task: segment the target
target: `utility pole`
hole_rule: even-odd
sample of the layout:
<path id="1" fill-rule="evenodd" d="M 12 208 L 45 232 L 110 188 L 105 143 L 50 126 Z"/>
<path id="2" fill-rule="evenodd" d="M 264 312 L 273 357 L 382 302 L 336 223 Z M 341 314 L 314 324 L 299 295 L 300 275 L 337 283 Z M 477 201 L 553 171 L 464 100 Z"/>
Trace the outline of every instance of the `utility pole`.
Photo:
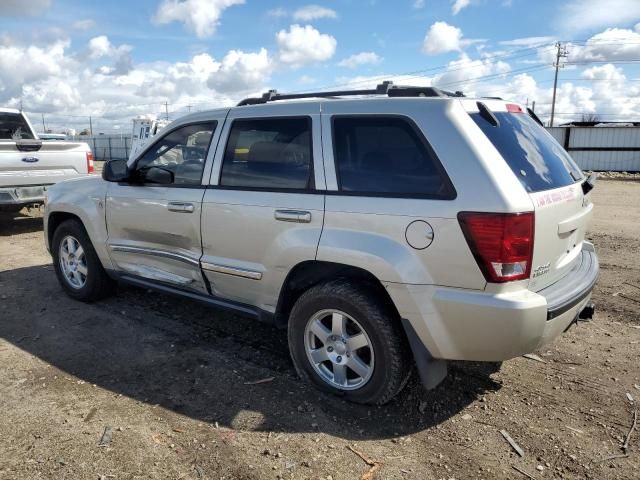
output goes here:
<path id="1" fill-rule="evenodd" d="M 532 102 L 532 106 L 531 109 L 535 114 L 535 107 L 536 103 L 534 99 Z"/>
<path id="2" fill-rule="evenodd" d="M 90 135 L 93 136 L 92 123 L 92 117 L 90 116 L 89 115 Z"/>
<path id="3" fill-rule="evenodd" d="M 187 105 L 188 113 L 192 112 L 191 111 L 192 105 Z"/>
<path id="4" fill-rule="evenodd" d="M 557 42 L 556 45 L 557 50 L 556 55 L 556 59 L 554 64 L 555 70 L 553 93 L 551 113 L 550 122 L 550 127 L 553 127 L 554 119 L 556 98 L 557 88 L 558 72 L 560 67 L 560 59 L 568 57 L 568 52 L 561 42 Z"/>
<path id="5" fill-rule="evenodd" d="M 42 112 L 41 116 L 42 114 L 42 121 L 43 129 L 43 133 L 46 133 L 46 129 L 44 117 L 44 115 Z"/>
<path id="6" fill-rule="evenodd" d="M 165 110 L 166 118 L 167 122 L 169 120 L 168 103 L 169 102 L 165 101 Z"/>

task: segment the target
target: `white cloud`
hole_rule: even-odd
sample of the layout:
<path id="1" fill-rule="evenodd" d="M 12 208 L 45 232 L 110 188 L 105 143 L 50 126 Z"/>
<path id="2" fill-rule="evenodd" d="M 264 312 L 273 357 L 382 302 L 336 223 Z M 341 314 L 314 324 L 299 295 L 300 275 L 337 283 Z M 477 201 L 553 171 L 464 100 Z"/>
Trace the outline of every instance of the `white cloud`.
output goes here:
<path id="1" fill-rule="evenodd" d="M 133 116 L 147 113 L 156 114 L 164 112 L 164 102 L 168 100 L 172 119 L 186 112 L 186 104 L 196 109 L 211 108 L 235 104 L 241 97 L 258 93 L 265 88 L 273 65 L 265 48 L 255 52 L 229 51 L 220 62 L 204 52 L 179 63 L 157 62 L 131 65 L 125 70 L 119 69 L 117 63 L 122 46 L 113 45 L 107 37 L 99 36 L 89 41 L 86 51 L 73 52 L 69 42 L 60 42 L 41 47 L 33 46 L 0 45 L 0 105 L 17 106 L 22 101 L 27 112 L 45 113 L 47 125 L 57 131 L 72 127 L 80 130 L 88 126 L 88 115 L 93 117 L 95 131 L 112 131 L 118 124 L 127 132 Z M 177 109 L 183 110 L 180 114 L 174 113 Z"/>
<path id="2" fill-rule="evenodd" d="M 471 59 L 468 55 L 463 53 L 458 60 L 451 61 L 443 73 L 436 76 L 433 81 L 435 86 L 450 90 L 465 90 L 469 88 L 475 89 L 475 84 L 483 80 L 479 77 L 484 77 L 490 75 L 500 75 L 508 73 L 511 69 L 510 65 L 506 62 L 489 59 Z"/>
<path id="3" fill-rule="evenodd" d="M 337 18 L 337 13 L 333 10 L 329 8 L 324 7 L 317 5 L 307 5 L 296 10 L 293 14 L 293 19 L 297 21 L 301 21 L 306 22 L 318 19 L 327 18 L 333 19 Z"/>
<path id="4" fill-rule="evenodd" d="M 322 34 L 312 26 L 308 25 L 302 26 L 295 24 L 290 26 L 289 30 L 281 30 L 276 35 L 276 41 L 280 49 L 279 56 L 281 62 L 297 67 L 304 64 L 320 62 L 330 59 L 334 55 L 337 43 L 335 38 L 327 34 Z"/>
<path id="5" fill-rule="evenodd" d="M 89 52 L 90 57 L 95 59 L 104 56 L 109 55 L 113 47 L 112 46 L 107 36 L 102 35 L 97 37 L 92 38 L 89 42 Z"/>
<path id="6" fill-rule="evenodd" d="M 578 45 L 569 43 L 567 46 L 569 53 L 568 62 L 574 62 L 596 60 L 602 61 L 631 60 L 640 58 L 640 32 L 636 32 L 628 29 L 610 28 L 604 31 L 592 36 L 582 45 Z"/>
<path id="7" fill-rule="evenodd" d="M 414 0 L 412 5 L 414 9 L 420 9 L 424 8 L 425 4 L 425 0 Z"/>
<path id="8" fill-rule="evenodd" d="M 266 49 L 262 48 L 258 53 L 247 53 L 237 50 L 231 50 L 223 59 L 220 67 L 218 71 L 211 74 L 208 81 L 209 87 L 222 93 L 226 93 L 245 92 L 257 89 L 264 85 L 270 74 L 272 69 L 272 63 L 269 57 Z"/>
<path id="9" fill-rule="evenodd" d="M 20 95 L 22 86 L 44 81 L 48 78 L 57 76 L 73 66 L 73 61 L 65 55 L 65 49 L 69 46 L 68 42 L 57 42 L 46 47 L 28 46 L 24 47 L 8 45 L 0 46 L 0 99 L 7 100 Z"/>
<path id="10" fill-rule="evenodd" d="M 356 68 L 361 65 L 370 64 L 379 64 L 383 59 L 374 52 L 359 52 L 361 53 L 354 54 L 344 59 L 338 63 L 338 66 L 349 68 Z"/>
<path id="11" fill-rule="evenodd" d="M 278 18 L 285 17 L 289 14 L 287 10 L 281 7 L 277 7 L 279 8 L 274 8 L 267 11 L 267 15 L 273 17 Z"/>
<path id="12" fill-rule="evenodd" d="M 531 37 L 516 38 L 511 40 L 503 41 L 498 42 L 501 45 L 508 46 L 527 47 L 531 47 L 553 42 L 554 38 L 550 36 L 535 36 Z"/>
<path id="13" fill-rule="evenodd" d="M 49 8 L 51 4 L 51 0 L 3 0 L 0 3 L 0 16 L 4 15 L 11 16 L 28 16 L 40 14 L 45 10 Z"/>
<path id="14" fill-rule="evenodd" d="M 391 81 L 396 85 L 430 86 L 432 85 L 433 78 L 428 76 L 404 75 L 397 75 L 390 74 L 386 75 L 362 76 L 349 77 L 341 76 L 336 78 L 336 82 L 341 88 L 348 89 L 373 89 L 384 81 Z"/>
<path id="15" fill-rule="evenodd" d="M 558 8 L 558 13 L 555 24 L 558 30 L 564 32 L 573 33 L 607 27 L 626 26 L 640 20 L 640 1 L 636 0 L 569 0 Z"/>
<path id="16" fill-rule="evenodd" d="M 76 21 L 72 24 L 72 28 L 76 30 L 83 31 L 89 30 L 95 27 L 95 21 L 91 19 L 84 19 Z"/>
<path id="17" fill-rule="evenodd" d="M 462 30 L 443 21 L 438 21 L 431 25 L 423 41 L 423 52 L 429 55 L 435 55 L 452 51 L 457 51 L 461 50 L 461 43 L 463 35 Z"/>
<path id="18" fill-rule="evenodd" d="M 188 30 L 192 32 L 199 38 L 205 38 L 214 34 L 216 29 L 219 24 L 219 20 L 224 10 L 232 6 L 243 4 L 245 0 L 163 0 L 152 19 L 155 24 L 167 24 L 176 21 L 184 23 Z"/>
<path id="19" fill-rule="evenodd" d="M 471 2 L 470 0 L 452 0 L 452 13 L 453 15 L 457 15 L 461 10 L 469 6 Z"/>
<path id="20" fill-rule="evenodd" d="M 89 58 L 95 60 L 99 59 L 103 57 L 108 57 L 112 59 L 113 63 L 113 67 L 103 67 L 102 72 L 106 74 L 122 74 L 128 72 L 132 67 L 132 61 L 130 53 L 132 49 L 131 46 L 124 44 L 116 46 L 111 43 L 107 36 L 102 35 L 91 39 L 88 44 L 89 50 Z"/>

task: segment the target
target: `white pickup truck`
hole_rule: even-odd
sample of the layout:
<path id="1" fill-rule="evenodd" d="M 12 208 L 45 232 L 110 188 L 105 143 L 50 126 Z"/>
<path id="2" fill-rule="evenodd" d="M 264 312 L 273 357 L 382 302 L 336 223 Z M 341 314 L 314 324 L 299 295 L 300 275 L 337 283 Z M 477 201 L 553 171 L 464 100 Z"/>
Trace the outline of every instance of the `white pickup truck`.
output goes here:
<path id="1" fill-rule="evenodd" d="M 94 169 L 93 153 L 87 143 L 81 142 L 57 141 L 42 142 L 34 131 L 27 117 L 21 112 L 14 109 L 0 108 L 0 211 L 17 211 L 25 206 L 43 203 L 47 187 L 63 180 L 93 173 Z"/>

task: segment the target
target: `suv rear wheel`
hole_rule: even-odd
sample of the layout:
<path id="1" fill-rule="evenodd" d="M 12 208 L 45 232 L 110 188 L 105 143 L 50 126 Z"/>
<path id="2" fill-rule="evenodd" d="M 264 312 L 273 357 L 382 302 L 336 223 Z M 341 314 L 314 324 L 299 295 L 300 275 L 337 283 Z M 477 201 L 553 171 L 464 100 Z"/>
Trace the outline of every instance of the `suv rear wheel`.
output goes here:
<path id="1" fill-rule="evenodd" d="M 54 268 L 59 281 L 68 295 L 77 300 L 91 302 L 107 297 L 114 292 L 115 283 L 106 273 L 82 224 L 76 220 L 66 220 L 57 227 L 54 233 L 51 246 Z"/>
<path id="2" fill-rule="evenodd" d="M 400 324 L 391 312 L 369 292 L 346 281 L 334 281 L 313 287 L 300 296 L 294 306 L 289 320 L 288 339 L 293 362 L 298 373 L 303 379 L 311 381 L 321 389 L 358 403 L 383 404 L 392 399 L 405 385 L 411 370 L 409 348 Z"/>

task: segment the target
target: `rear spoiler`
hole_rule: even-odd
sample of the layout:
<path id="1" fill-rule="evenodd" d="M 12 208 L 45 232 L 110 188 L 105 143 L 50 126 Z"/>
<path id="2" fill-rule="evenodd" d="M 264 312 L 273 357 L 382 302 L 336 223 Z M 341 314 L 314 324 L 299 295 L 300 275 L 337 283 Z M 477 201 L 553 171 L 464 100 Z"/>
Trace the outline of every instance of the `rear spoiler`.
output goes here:
<path id="1" fill-rule="evenodd" d="M 16 140 L 16 148 L 20 151 L 26 152 L 39 151 L 42 146 L 42 140 Z"/>

